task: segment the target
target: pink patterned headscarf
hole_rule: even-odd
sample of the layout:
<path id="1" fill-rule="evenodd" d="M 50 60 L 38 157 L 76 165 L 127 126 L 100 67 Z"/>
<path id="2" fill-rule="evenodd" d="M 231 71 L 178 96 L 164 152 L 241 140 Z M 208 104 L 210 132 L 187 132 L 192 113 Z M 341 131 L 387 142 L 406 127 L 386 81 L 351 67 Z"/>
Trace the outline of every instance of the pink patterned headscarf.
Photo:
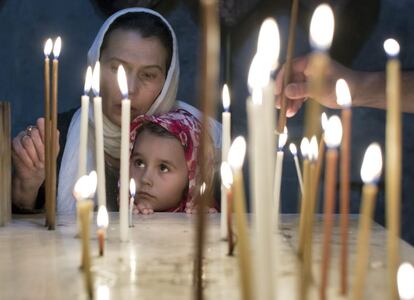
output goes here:
<path id="1" fill-rule="evenodd" d="M 132 152 L 135 142 L 138 129 L 143 125 L 147 123 L 154 123 L 162 127 L 178 139 L 183 147 L 188 171 L 188 190 L 184 193 L 183 198 L 178 207 L 171 210 L 173 212 L 187 212 L 195 206 L 195 200 L 200 188 L 201 184 L 200 166 L 197 163 L 198 154 L 200 149 L 201 125 L 198 119 L 186 110 L 182 109 L 178 109 L 161 115 L 140 115 L 131 122 L 130 133 L 130 149 L 132 154 Z M 213 166 L 214 158 L 214 152 L 213 145 L 211 142 L 209 146 L 208 157 L 209 162 Z M 213 180 L 213 167 L 210 175 L 205 180 L 208 184 L 212 184 Z"/>

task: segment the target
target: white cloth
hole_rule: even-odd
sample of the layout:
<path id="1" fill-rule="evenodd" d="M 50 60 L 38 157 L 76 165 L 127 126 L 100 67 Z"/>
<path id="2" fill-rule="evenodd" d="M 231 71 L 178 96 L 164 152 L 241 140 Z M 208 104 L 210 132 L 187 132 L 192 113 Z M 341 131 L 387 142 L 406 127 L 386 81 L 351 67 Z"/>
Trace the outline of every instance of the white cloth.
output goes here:
<path id="1" fill-rule="evenodd" d="M 160 18 L 167 26 L 171 32 L 173 43 L 173 50 L 171 62 L 162 91 L 147 112 L 148 115 L 165 113 L 175 107 L 181 107 L 201 119 L 201 112 L 193 106 L 180 101 L 176 101 L 176 96 L 178 87 L 179 73 L 179 65 L 177 40 L 174 32 L 170 24 L 158 13 L 149 9 L 143 8 L 131 8 L 122 10 L 114 14 L 106 20 L 100 29 L 88 53 L 88 63 L 93 67 L 100 56 L 100 50 L 105 34 L 112 23 L 119 17 L 128 13 L 141 12 L 151 14 Z M 78 170 L 80 135 L 80 108 L 75 113 L 70 124 L 64 149 L 59 176 L 57 204 L 57 210 L 59 214 L 70 213 L 74 213 L 76 206 L 72 191 L 78 177 Z M 121 133 L 118 126 L 112 123 L 104 115 L 104 148 L 107 153 L 115 157 L 118 157 Z M 87 173 L 96 169 L 95 154 L 95 137 L 92 102 L 89 106 L 88 144 L 87 157 Z M 210 119 L 210 124 L 211 132 L 216 148 L 221 147 L 221 124 L 214 119 Z"/>

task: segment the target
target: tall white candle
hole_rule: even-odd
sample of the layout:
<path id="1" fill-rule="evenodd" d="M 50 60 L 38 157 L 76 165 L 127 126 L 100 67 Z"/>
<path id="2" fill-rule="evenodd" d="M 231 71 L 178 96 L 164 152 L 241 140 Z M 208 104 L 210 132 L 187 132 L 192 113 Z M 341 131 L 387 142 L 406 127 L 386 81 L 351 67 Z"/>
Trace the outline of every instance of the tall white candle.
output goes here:
<path id="1" fill-rule="evenodd" d="M 86 74 L 84 89 L 84 94 L 81 98 L 81 114 L 80 135 L 79 158 L 78 177 L 85 175 L 87 171 L 86 169 L 87 163 L 87 150 L 88 128 L 89 101 L 89 93 L 91 88 L 92 82 L 92 67 L 88 66 Z"/>
<path id="2" fill-rule="evenodd" d="M 302 173 L 300 167 L 298 158 L 297 153 L 297 148 L 295 144 L 294 143 L 290 143 L 289 148 L 291 153 L 292 153 L 294 160 L 296 170 L 299 184 L 302 195 L 303 195 L 303 184 Z"/>
<path id="3" fill-rule="evenodd" d="M 222 97 L 224 111 L 222 114 L 222 161 L 226 160 L 231 140 L 231 115 L 229 111 L 230 101 L 230 96 L 228 86 L 225 84 L 223 88 Z M 220 227 L 221 239 L 228 239 L 227 234 L 228 230 L 227 225 L 227 190 L 222 182 L 221 187 L 221 212 Z"/>
<path id="4" fill-rule="evenodd" d="M 128 98 L 128 92 L 127 81 L 125 71 L 121 64 L 118 68 L 118 83 L 123 97 L 122 102 L 122 109 L 121 132 L 121 144 L 120 177 L 120 194 L 119 198 L 120 214 L 120 233 L 121 241 L 128 241 L 128 192 L 129 170 L 129 139 L 130 117 L 130 101 Z"/>
<path id="5" fill-rule="evenodd" d="M 95 65 L 93 73 L 92 86 L 93 91 L 94 95 L 94 112 L 95 132 L 96 154 L 96 165 L 98 180 L 98 193 L 97 191 L 98 204 L 99 206 L 103 205 L 106 206 L 106 191 L 105 174 L 104 151 L 103 125 L 102 110 L 102 99 L 99 95 L 100 91 L 100 64 L 98 60 Z"/>
<path id="6" fill-rule="evenodd" d="M 276 156 L 276 164 L 274 174 L 273 200 L 274 210 L 273 216 L 274 224 L 273 228 L 277 228 L 279 221 L 280 198 L 281 182 L 283 165 L 283 161 L 284 155 L 283 148 L 286 143 L 288 135 L 287 129 L 285 126 L 284 132 L 279 135 L 278 146 L 278 150 Z"/>

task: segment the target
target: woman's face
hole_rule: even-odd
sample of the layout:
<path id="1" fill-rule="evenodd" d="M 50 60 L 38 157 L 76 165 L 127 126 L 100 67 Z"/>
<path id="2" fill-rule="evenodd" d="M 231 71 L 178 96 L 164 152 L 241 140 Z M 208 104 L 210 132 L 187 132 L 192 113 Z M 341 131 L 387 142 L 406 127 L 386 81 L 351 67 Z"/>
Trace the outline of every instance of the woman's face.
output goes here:
<path id="1" fill-rule="evenodd" d="M 137 187 L 136 201 L 144 201 L 151 205 L 154 211 L 165 211 L 177 207 L 182 200 L 183 194 L 188 185 L 188 172 L 183 147 L 177 139 L 173 137 L 161 137 L 145 130 L 137 136 L 133 152 L 131 157 L 130 168 L 131 177 L 135 179 Z"/>
<path id="2" fill-rule="evenodd" d="M 117 29 L 111 32 L 105 47 L 102 51 L 100 60 L 101 64 L 101 93 L 103 101 L 103 113 L 115 124 L 121 127 L 121 104 L 122 96 L 118 85 L 117 76 L 118 65 L 122 64 L 126 71 L 129 97 L 131 101 L 131 119 L 146 113 L 162 90 L 166 77 L 167 51 L 163 46 L 158 38 L 154 37 L 144 38 L 137 32 L 132 30 Z"/>

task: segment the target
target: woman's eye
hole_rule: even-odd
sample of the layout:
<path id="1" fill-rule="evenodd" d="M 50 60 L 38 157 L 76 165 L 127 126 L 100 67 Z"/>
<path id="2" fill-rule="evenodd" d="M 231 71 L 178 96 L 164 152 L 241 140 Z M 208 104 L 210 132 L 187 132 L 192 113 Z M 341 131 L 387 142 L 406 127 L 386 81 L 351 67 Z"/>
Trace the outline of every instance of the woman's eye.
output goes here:
<path id="1" fill-rule="evenodd" d="M 160 165 L 160 170 L 162 173 L 166 173 L 169 172 L 169 167 L 167 165 L 163 164 Z"/>
<path id="2" fill-rule="evenodd" d="M 118 69 L 118 66 L 116 65 L 111 65 L 110 68 L 111 72 L 116 73 L 117 73 Z"/>
<path id="3" fill-rule="evenodd" d="M 156 76 L 156 75 L 152 73 L 145 72 L 141 74 L 141 78 L 144 80 L 153 80 Z"/>
<path id="4" fill-rule="evenodd" d="M 138 159 L 134 161 L 136 162 L 134 163 L 136 167 L 142 168 L 146 166 L 145 165 L 143 161 L 144 160 Z"/>

